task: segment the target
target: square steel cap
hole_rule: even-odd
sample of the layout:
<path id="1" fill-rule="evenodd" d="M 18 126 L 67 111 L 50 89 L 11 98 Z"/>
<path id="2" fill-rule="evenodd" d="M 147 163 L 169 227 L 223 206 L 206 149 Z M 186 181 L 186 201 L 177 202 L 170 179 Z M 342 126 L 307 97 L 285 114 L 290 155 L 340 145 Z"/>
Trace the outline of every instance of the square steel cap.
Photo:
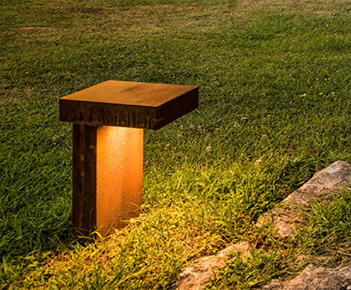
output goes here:
<path id="1" fill-rule="evenodd" d="M 198 86 L 193 86 L 160 84 L 118 81 L 110 80 L 61 98 L 59 99 L 60 111 L 60 120 L 62 121 L 95 125 L 117 126 L 150 129 L 158 129 L 193 110 L 198 107 Z"/>

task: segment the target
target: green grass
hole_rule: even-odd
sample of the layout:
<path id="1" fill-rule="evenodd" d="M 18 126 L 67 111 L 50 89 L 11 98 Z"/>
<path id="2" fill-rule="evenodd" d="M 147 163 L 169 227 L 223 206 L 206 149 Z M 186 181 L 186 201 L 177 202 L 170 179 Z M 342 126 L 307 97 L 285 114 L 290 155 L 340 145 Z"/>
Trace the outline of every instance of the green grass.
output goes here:
<path id="1" fill-rule="evenodd" d="M 3 0 L 0 4 L 0 231 L 0 289 L 167 289 L 175 282 L 180 269 L 204 255 L 211 254 L 231 243 L 244 240 L 252 244 L 251 258 L 236 257 L 213 280 L 209 288 L 244 289 L 267 282 L 278 275 L 288 276 L 299 272 L 307 262 L 326 255 L 328 264 L 350 263 L 349 241 L 350 193 L 340 193 L 328 206 L 318 203 L 307 209 L 303 229 L 293 240 L 281 241 L 269 230 L 258 229 L 254 226 L 258 217 L 271 208 L 310 178 L 313 173 L 340 159 L 350 161 L 351 126 L 350 117 L 351 57 L 349 25 L 351 15 L 346 1 L 257 1 L 123 0 L 51 1 L 36 0 L 18 1 Z M 71 211 L 72 175 L 71 152 L 72 148 L 71 125 L 58 121 L 58 98 L 109 79 L 191 85 L 200 85 L 200 105 L 198 109 L 156 132 L 145 131 L 144 184 L 144 207 L 140 218 L 132 221 L 129 227 L 115 233 L 111 239 L 93 244 L 79 245 L 71 235 Z M 343 220 L 335 218 L 341 213 L 345 214 Z"/>

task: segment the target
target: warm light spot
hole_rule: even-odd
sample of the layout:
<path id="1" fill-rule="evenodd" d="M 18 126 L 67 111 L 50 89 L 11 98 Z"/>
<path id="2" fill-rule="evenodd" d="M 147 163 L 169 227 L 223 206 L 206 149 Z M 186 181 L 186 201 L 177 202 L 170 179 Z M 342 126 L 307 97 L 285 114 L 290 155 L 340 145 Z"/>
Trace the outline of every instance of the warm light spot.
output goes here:
<path id="1" fill-rule="evenodd" d="M 97 165 L 96 224 L 97 229 L 102 236 L 112 228 L 118 228 L 124 225 L 119 221 L 139 216 L 139 208 L 142 202 L 143 166 L 143 129 L 127 128 L 123 127 L 99 126 L 97 130 Z"/>

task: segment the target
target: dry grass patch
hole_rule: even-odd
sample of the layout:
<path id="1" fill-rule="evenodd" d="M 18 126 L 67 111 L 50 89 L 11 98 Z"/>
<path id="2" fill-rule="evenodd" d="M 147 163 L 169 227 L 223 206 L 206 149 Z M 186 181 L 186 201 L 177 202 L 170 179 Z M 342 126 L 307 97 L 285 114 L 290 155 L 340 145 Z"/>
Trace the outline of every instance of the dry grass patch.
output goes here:
<path id="1" fill-rule="evenodd" d="M 331 0 L 323 1 L 319 0 L 315 1 L 307 0 L 271 0 L 265 0 L 251 1 L 243 0 L 238 2 L 238 8 L 239 14 L 244 13 L 256 13 L 259 11 L 267 13 L 291 12 L 301 14 L 301 13 L 312 14 L 321 14 L 328 15 L 338 13 L 344 13 L 349 11 L 347 9 L 351 7 L 351 5 L 349 2 L 342 0 Z"/>

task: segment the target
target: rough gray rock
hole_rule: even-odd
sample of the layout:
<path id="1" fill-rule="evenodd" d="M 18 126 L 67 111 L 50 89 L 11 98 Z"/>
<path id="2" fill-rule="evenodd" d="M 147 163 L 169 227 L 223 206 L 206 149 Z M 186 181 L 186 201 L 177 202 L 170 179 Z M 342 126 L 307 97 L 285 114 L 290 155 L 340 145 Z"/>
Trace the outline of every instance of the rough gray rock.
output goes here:
<path id="1" fill-rule="evenodd" d="M 324 193 L 333 193 L 339 191 L 343 188 L 346 188 L 350 190 L 349 185 L 351 182 L 351 164 L 343 161 L 336 161 L 328 167 L 314 174 L 314 176 L 306 183 L 302 186 L 296 191 L 289 195 L 284 201 L 293 205 L 304 205 L 308 204 L 311 199 L 316 195 Z"/>
<path id="2" fill-rule="evenodd" d="M 232 252 L 239 252 L 244 255 L 248 255 L 249 251 L 249 244 L 245 242 L 240 242 L 242 243 L 235 244 L 226 248 L 221 251 L 216 255 L 201 258 L 198 262 L 186 268 L 180 273 L 178 283 L 171 289 L 186 290 L 198 290 L 204 288 L 211 278 L 213 277 L 214 273 L 218 272 L 221 268 L 225 266 L 228 254 Z"/>
<path id="3" fill-rule="evenodd" d="M 260 288 L 256 288 L 256 290 L 262 290 L 266 289 L 273 290 L 351 290 L 351 265 L 346 266 L 342 268 L 335 268 L 331 269 L 319 267 L 311 264 L 299 275 L 293 279 L 288 281 L 280 281 L 276 279 L 272 281 L 270 285 L 267 285 Z"/>
<path id="4" fill-rule="evenodd" d="M 315 196 L 325 193 L 331 193 L 339 191 L 343 188 L 351 190 L 348 185 L 351 183 L 351 164 L 343 161 L 336 161 L 328 167 L 314 174 L 314 176 L 306 183 L 282 201 L 281 206 L 273 208 L 270 212 L 262 216 L 258 221 L 257 226 L 264 226 L 271 222 L 273 223 L 278 234 L 282 237 L 292 237 L 296 231 L 295 224 L 299 219 L 300 212 L 303 205 L 308 205 Z"/>

